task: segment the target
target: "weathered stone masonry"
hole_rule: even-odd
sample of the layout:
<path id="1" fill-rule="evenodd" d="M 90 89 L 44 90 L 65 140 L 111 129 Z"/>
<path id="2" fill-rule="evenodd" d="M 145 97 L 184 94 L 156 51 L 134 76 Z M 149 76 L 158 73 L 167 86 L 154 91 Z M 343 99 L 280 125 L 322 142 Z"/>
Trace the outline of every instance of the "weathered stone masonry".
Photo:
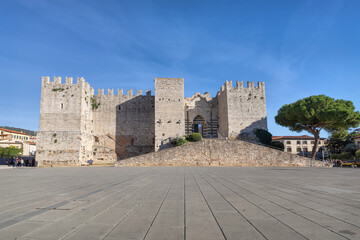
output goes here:
<path id="1" fill-rule="evenodd" d="M 70 76 L 63 84 L 60 77 L 55 77 L 53 82 L 49 77 L 43 77 L 42 82 L 40 114 L 40 124 L 37 139 L 37 160 L 44 165 L 76 165 L 85 164 L 88 160 L 92 160 L 96 163 L 114 163 L 115 161 L 155 151 L 169 147 L 172 139 L 194 132 L 199 132 L 205 138 L 233 139 L 238 138 L 253 138 L 252 130 L 256 128 L 267 129 L 265 89 L 264 83 L 259 82 L 256 88 L 253 82 L 248 82 L 247 87 L 243 87 L 243 82 L 237 82 L 234 88 L 231 81 L 227 81 L 213 99 L 208 93 L 203 94 L 197 93 L 193 97 L 184 98 L 184 79 L 178 78 L 155 78 L 155 97 L 148 90 L 144 95 L 141 90 L 137 90 L 135 95 L 131 89 L 125 93 L 119 89 L 115 95 L 111 88 L 105 94 L 103 89 L 99 89 L 97 94 L 83 78 L 78 78 L 75 84 Z"/>

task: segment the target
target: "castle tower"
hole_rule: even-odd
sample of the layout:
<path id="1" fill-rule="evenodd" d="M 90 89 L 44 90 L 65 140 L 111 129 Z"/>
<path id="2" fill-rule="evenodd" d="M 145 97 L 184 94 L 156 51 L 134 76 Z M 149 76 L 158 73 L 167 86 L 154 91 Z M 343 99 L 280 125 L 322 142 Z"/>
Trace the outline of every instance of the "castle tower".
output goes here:
<path id="1" fill-rule="evenodd" d="M 61 83 L 61 77 L 55 77 L 52 83 L 49 77 L 43 77 L 42 82 L 40 112 L 40 121 L 39 130 L 37 136 L 37 161 L 41 164 L 58 164 L 77 165 L 82 164 L 91 158 L 92 138 L 91 134 L 92 126 L 91 120 L 92 116 L 90 98 L 91 90 L 89 84 L 82 78 L 78 78 L 75 85 L 72 78 L 66 78 L 65 84 Z"/>
<path id="2" fill-rule="evenodd" d="M 178 137 L 182 137 L 185 133 L 184 103 L 184 79 L 180 78 L 155 78 L 155 151 L 165 148 L 169 147 L 172 139 Z"/>
<path id="3" fill-rule="evenodd" d="M 232 86 L 232 81 L 226 81 L 219 91 L 217 96 L 218 100 L 219 128 L 219 137 L 233 139 L 237 138 L 244 139 L 254 139 L 253 131 L 257 128 L 267 130 L 267 116 L 266 109 L 265 86 L 264 82 L 259 82 L 255 88 L 254 82 L 248 82 L 246 87 L 243 86 L 243 82 L 237 82 L 235 87 Z"/>

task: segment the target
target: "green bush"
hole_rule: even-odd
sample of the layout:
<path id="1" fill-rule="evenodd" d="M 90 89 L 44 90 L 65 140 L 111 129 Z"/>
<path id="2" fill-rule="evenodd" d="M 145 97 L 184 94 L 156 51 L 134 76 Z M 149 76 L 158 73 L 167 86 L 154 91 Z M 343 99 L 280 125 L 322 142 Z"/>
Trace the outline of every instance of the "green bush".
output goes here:
<path id="1" fill-rule="evenodd" d="M 360 159 L 360 149 L 356 151 L 355 154 L 356 159 Z"/>
<path id="2" fill-rule="evenodd" d="M 196 142 L 201 140 L 202 138 L 201 134 L 199 133 L 191 133 L 188 138 L 188 141 L 192 142 Z"/>
<path id="3" fill-rule="evenodd" d="M 173 139 L 171 143 L 172 143 L 172 145 L 176 146 L 180 146 L 185 144 L 186 142 L 187 144 L 187 140 L 181 137 L 179 138 L 177 138 Z"/>
<path id="4" fill-rule="evenodd" d="M 9 146 L 11 147 L 5 147 L 7 148 L 0 147 L 0 157 L 9 158 L 11 158 L 15 156 L 21 155 L 23 150 L 22 148 L 17 148 L 13 146 Z"/>
<path id="5" fill-rule="evenodd" d="M 262 129 L 256 129 L 253 131 L 259 142 L 266 145 L 271 145 L 272 139 L 272 134 L 266 130 Z"/>
<path id="6" fill-rule="evenodd" d="M 284 150 L 284 144 L 282 142 L 276 141 L 274 141 L 269 144 L 269 145 L 274 147 L 278 149 Z"/>

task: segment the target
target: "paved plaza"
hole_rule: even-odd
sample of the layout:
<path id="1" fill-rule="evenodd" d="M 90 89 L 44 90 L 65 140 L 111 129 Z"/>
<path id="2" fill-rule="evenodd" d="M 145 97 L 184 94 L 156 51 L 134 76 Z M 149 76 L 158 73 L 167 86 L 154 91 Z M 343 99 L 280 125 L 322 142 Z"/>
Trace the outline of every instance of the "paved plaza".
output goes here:
<path id="1" fill-rule="evenodd" d="M 303 239 L 360 239 L 360 169 L 318 168 L 250 168 L 228 167 L 117 167 L 71 167 L 67 168 L 34 168 L 0 169 L 0 239 L 41 239 L 45 240 L 58 239 L 104 239 L 108 240 L 123 239 L 207 239 L 284 239 L 288 240 Z"/>

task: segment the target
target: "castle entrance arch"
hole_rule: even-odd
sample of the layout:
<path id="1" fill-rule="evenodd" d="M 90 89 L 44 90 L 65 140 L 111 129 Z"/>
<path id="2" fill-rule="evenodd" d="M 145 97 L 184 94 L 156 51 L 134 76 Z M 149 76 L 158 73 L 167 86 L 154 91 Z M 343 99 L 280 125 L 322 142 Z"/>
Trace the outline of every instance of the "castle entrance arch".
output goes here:
<path id="1" fill-rule="evenodd" d="M 207 124 L 205 120 L 201 115 L 197 115 L 193 120 L 192 131 L 194 133 L 200 133 L 202 137 L 203 136 L 207 129 Z"/>

